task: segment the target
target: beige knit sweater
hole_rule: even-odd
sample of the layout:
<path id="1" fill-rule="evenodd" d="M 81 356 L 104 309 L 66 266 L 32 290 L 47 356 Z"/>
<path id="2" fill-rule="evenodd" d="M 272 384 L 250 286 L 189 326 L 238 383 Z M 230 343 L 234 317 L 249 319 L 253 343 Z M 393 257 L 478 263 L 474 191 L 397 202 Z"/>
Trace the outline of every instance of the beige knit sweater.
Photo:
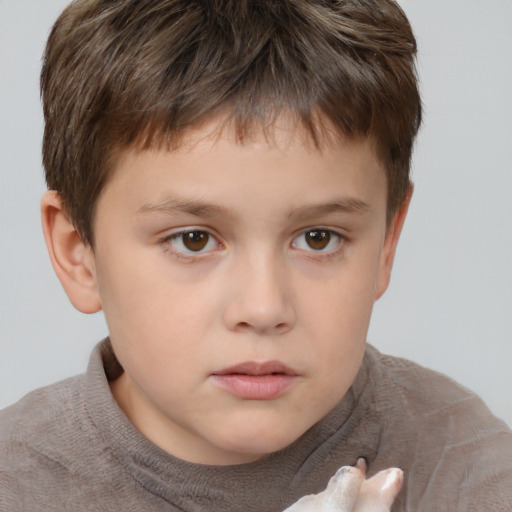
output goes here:
<path id="1" fill-rule="evenodd" d="M 369 345 L 362 366 L 350 390 L 337 407 L 288 448 L 254 463 L 232 466 L 206 466 L 185 462 L 165 453 L 142 436 L 126 418 L 110 394 L 108 382 L 122 371 L 113 354 L 109 342 L 105 340 L 95 348 L 86 374 L 33 392 L 16 404 L 0 412 L 0 512 L 7 512 L 101 512 L 149 512 L 153 511 L 216 512 L 280 512 L 303 495 L 320 492 L 339 466 L 355 464 L 359 457 L 367 458 L 370 474 L 394 465 L 405 470 L 405 484 L 392 510 L 415 512 L 508 512 L 512 511 L 512 430 L 492 415 L 479 398 L 445 377 L 404 360 L 382 355 Z"/>

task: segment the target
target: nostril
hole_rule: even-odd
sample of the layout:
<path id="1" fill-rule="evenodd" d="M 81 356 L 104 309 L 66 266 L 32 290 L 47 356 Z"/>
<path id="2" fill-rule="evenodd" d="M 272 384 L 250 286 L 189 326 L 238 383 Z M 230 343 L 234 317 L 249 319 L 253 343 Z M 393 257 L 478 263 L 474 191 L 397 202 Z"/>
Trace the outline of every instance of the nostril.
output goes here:
<path id="1" fill-rule="evenodd" d="M 289 328 L 289 324 L 286 322 L 279 323 L 270 328 L 258 326 L 257 323 L 253 325 L 251 322 L 247 322 L 243 321 L 244 322 L 237 322 L 236 329 L 242 332 L 245 331 L 251 331 L 253 330 L 257 332 L 265 333 L 270 334 L 271 332 L 276 333 L 281 333 L 286 332 Z"/>
<path id="2" fill-rule="evenodd" d="M 290 324 L 288 323 L 280 323 L 276 325 L 274 330 L 275 330 L 276 333 L 283 334 L 287 332 L 290 328 Z"/>

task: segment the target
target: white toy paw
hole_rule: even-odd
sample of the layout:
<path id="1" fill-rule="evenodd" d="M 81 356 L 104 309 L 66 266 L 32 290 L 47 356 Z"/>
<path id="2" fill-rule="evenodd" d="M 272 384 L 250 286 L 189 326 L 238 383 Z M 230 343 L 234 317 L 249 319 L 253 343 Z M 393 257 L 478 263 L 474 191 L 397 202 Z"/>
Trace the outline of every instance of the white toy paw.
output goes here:
<path id="1" fill-rule="evenodd" d="M 366 462 L 360 458 L 355 467 L 349 466 L 342 466 L 330 480 L 325 490 L 318 494 L 305 496 L 282 512 L 388 512 L 403 483 L 403 471 L 397 468 L 391 468 L 378 473 L 369 479 L 365 479 L 366 471 Z"/>

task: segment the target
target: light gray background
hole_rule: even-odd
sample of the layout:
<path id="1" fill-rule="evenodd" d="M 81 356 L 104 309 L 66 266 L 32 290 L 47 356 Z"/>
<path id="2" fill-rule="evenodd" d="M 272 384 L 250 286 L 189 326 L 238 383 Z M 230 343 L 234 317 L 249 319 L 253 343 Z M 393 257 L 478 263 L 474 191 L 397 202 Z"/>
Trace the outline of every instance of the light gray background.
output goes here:
<path id="1" fill-rule="evenodd" d="M 425 110 L 425 123 L 419 137 L 413 167 L 416 191 L 399 249 L 390 290 L 376 305 L 368 340 L 385 352 L 402 356 L 443 372 L 480 394 L 496 414 L 512 425 L 512 71 L 512 2 L 508 0 L 401 0 L 415 30 L 420 48 L 419 66 Z M 39 199 L 44 189 L 40 159 L 42 120 L 38 91 L 38 75 L 42 50 L 49 28 L 68 0 L 0 0 L 0 250 L 0 407 L 8 405 L 32 389 L 84 371 L 92 346 L 107 333 L 102 315 L 86 316 L 73 310 L 52 271 L 40 231 Z"/>

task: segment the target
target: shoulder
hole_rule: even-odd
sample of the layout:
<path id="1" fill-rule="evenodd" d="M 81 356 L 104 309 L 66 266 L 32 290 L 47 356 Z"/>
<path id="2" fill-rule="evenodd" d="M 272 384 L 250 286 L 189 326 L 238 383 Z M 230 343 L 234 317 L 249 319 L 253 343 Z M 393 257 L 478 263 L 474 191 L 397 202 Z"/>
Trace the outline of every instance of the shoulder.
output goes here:
<path id="1" fill-rule="evenodd" d="M 77 376 L 33 391 L 14 404 L 0 411 L 0 442 L 4 443 L 10 439 L 18 438 L 33 434 L 35 429 L 39 431 L 58 421 L 62 421 L 62 414 L 66 417 L 71 413 L 76 399 L 81 394 L 84 380 L 83 376 Z"/>
<path id="2" fill-rule="evenodd" d="M 124 496 L 128 484 L 123 468 L 119 465 L 90 416 L 87 404 L 87 376 L 78 376 L 32 392 L 13 405 L 0 412 L 0 510 L 17 512 L 26 510 L 47 512 L 60 510 L 99 510 L 102 502 L 107 510 L 119 510 L 112 504 L 117 504 L 121 496 L 111 494 L 115 482 L 123 492 L 119 495 Z M 123 510 L 133 510 L 124 506 Z"/>
<path id="3" fill-rule="evenodd" d="M 61 482 L 64 486 L 69 476 L 74 473 L 79 460 L 77 456 L 88 441 L 83 437 L 83 395 L 84 377 L 78 376 L 73 378 L 33 391 L 16 403 L 0 412 L 0 485 L 6 493 L 8 501 L 10 495 L 18 498 L 26 493 L 27 489 L 53 487 L 52 482 Z M 5 497 L 1 495 L 0 504 Z"/>
<path id="4" fill-rule="evenodd" d="M 47 429 L 57 421 L 62 421 L 63 417 L 67 417 L 72 409 L 72 404 L 80 393 L 83 382 L 83 376 L 78 376 L 33 391 L 14 404 L 0 411 L 0 446 L 11 440 L 34 436 L 38 433 Z"/>
<path id="5" fill-rule="evenodd" d="M 386 405 L 403 407 L 407 405 L 407 410 L 401 409 L 403 413 L 411 412 L 411 414 L 421 413 L 422 420 L 431 415 L 439 417 L 449 417 L 456 413 L 478 416 L 478 421 L 487 416 L 491 423 L 499 423 L 507 428 L 505 424 L 493 416 L 482 400 L 473 392 L 442 373 L 427 368 L 406 359 L 383 354 L 373 347 L 369 345 L 365 354 L 371 380 L 374 386 L 375 399 L 385 407 Z"/>
<path id="6" fill-rule="evenodd" d="M 64 451 L 65 446 L 72 442 L 69 438 L 75 436 L 75 432 L 79 429 L 79 409 L 83 401 L 82 397 L 84 380 L 83 376 L 77 376 L 55 384 L 33 391 L 16 403 L 0 411 L 0 461 L 0 470 L 4 471 L 8 469 L 13 470 L 16 465 L 27 463 L 29 459 L 55 458 L 55 453 Z"/>
<path id="7" fill-rule="evenodd" d="M 406 470 L 406 509 L 413 509 L 418 512 L 429 510 L 479 510 L 508 511 L 512 505 L 512 431 L 504 422 L 494 416 L 478 396 L 441 373 L 433 371 L 407 360 L 381 354 L 372 347 L 368 347 L 366 358 L 375 404 L 384 427 L 381 434 L 381 447 L 383 454 L 382 464 L 398 465 Z"/>
<path id="8" fill-rule="evenodd" d="M 413 429 L 417 438 L 419 431 L 433 436 L 429 438 L 435 446 L 436 434 L 443 434 L 441 438 L 455 444 L 467 440 L 473 443 L 491 434 L 504 434 L 512 449 L 512 432 L 506 423 L 494 416 L 482 400 L 473 392 L 441 373 L 428 369 L 408 360 L 383 354 L 369 345 L 366 355 L 369 379 L 372 385 L 374 406 L 380 411 L 382 417 L 386 417 L 386 423 L 400 431 L 408 431 L 408 426 Z"/>

